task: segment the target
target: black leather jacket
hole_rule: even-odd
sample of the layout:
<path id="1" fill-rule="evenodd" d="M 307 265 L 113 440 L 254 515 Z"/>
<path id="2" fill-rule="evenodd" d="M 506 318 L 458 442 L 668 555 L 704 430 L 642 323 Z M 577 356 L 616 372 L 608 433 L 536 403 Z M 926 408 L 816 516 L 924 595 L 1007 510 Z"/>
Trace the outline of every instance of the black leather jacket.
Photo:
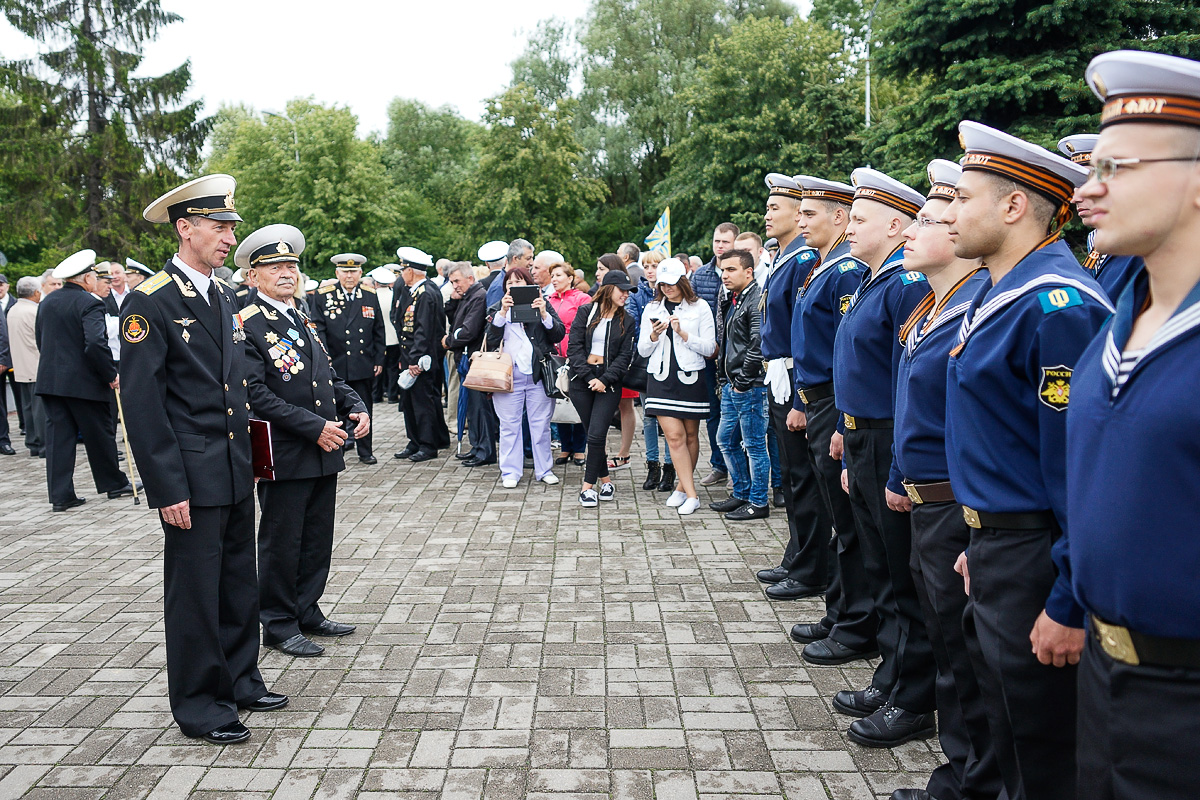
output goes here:
<path id="1" fill-rule="evenodd" d="M 735 389 L 742 391 L 764 385 L 764 377 L 760 327 L 761 323 L 760 299 L 761 290 L 754 280 L 736 297 L 727 297 L 722 300 L 723 339 L 717 366 L 719 383 L 731 382 Z"/>

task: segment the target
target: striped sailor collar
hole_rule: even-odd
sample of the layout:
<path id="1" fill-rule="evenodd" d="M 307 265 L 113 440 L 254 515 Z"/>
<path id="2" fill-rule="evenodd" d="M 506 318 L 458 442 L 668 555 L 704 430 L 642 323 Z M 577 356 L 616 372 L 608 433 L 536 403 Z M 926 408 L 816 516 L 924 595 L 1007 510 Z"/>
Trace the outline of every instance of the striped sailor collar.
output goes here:
<path id="1" fill-rule="evenodd" d="M 845 239 L 843 234 L 829 253 L 811 272 L 805 282 L 805 289 L 818 277 L 833 268 L 839 266 L 847 261 L 852 261 L 865 269 L 865 265 L 858 259 L 854 258 L 850 253 L 850 245 Z"/>
<path id="2" fill-rule="evenodd" d="M 971 305 L 977 291 L 988 279 L 988 273 L 982 268 L 977 268 L 966 275 L 955 284 L 940 301 L 935 302 L 935 295 L 932 291 L 914 311 L 902 329 L 902 339 L 909 354 L 934 331 L 939 329 L 965 314 Z"/>
<path id="3" fill-rule="evenodd" d="M 763 283 L 769 283 L 771 278 L 779 268 L 786 264 L 789 260 L 797 256 L 802 250 L 806 249 L 813 250 L 808 246 L 804 236 L 798 234 L 787 246 L 779 250 L 770 265 L 766 276 Z"/>
<path id="4" fill-rule="evenodd" d="M 852 295 L 847 312 L 855 307 L 863 295 L 892 275 L 903 271 L 903 242 L 886 258 L 877 273 L 873 273 L 868 269 L 864 270 L 863 282 Z"/>
<path id="5" fill-rule="evenodd" d="M 1143 263 L 1117 300 L 1116 309 L 1106 335 L 1102 359 L 1103 366 L 1113 387 L 1117 387 L 1117 378 L 1121 355 L 1130 336 L 1136 318 L 1147 303 L 1149 292 L 1149 279 Z M 1150 357 L 1200 326 L 1200 283 L 1198 283 L 1166 322 L 1155 333 L 1143 350 L 1133 372 L 1137 372 Z"/>

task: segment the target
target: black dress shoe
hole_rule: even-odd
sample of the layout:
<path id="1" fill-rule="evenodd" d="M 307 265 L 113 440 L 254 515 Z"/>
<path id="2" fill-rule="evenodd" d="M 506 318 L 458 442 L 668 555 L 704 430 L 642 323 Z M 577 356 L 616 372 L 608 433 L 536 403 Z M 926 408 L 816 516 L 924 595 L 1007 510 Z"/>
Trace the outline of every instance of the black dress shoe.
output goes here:
<path id="1" fill-rule="evenodd" d="M 15 450 L 8 444 L 0 444 L 0 454 L 9 455 L 15 455 Z"/>
<path id="2" fill-rule="evenodd" d="M 309 640 L 302 634 L 297 634 L 284 641 L 276 644 L 267 644 L 266 646 L 295 657 L 316 657 L 324 653 L 324 647 Z"/>
<path id="3" fill-rule="evenodd" d="M 82 505 L 86 502 L 85 498 L 77 497 L 62 504 L 53 504 L 52 509 L 53 512 L 64 512 L 68 510 Z"/>
<path id="4" fill-rule="evenodd" d="M 733 521 L 743 521 L 769 518 L 770 512 L 769 506 L 757 506 L 750 503 L 745 503 L 742 507 L 724 514 L 725 519 Z"/>
<path id="5" fill-rule="evenodd" d="M 854 722 L 849 726 L 848 737 L 853 741 L 867 747 L 891 748 L 914 739 L 932 737 L 936 732 L 933 713 L 920 714 L 909 712 L 889 704 L 867 717 Z"/>
<path id="6" fill-rule="evenodd" d="M 784 508 L 786 504 L 785 501 L 784 494 L 781 488 L 775 488 L 773 491 L 773 498 L 772 503 L 775 508 Z"/>
<path id="7" fill-rule="evenodd" d="M 418 446 L 410 445 L 400 451 L 394 454 L 394 458 L 399 459 L 408 459 L 413 455 L 418 452 Z"/>
<path id="8" fill-rule="evenodd" d="M 288 696 L 269 692 L 257 700 L 243 707 L 246 711 L 263 712 L 277 710 L 283 708 L 288 705 L 289 701 Z"/>
<path id="9" fill-rule="evenodd" d="M 463 461 L 461 465 L 465 467 L 475 467 L 493 465 L 497 463 L 495 458 L 487 459 L 474 458 Z"/>
<path id="10" fill-rule="evenodd" d="M 709 508 L 720 513 L 730 512 L 738 509 L 745 505 L 747 501 L 731 496 L 724 500 L 709 502 Z"/>
<path id="11" fill-rule="evenodd" d="M 768 598 L 775 600 L 793 600 L 816 596 L 825 592 L 827 587 L 807 585 L 793 579 L 788 578 L 783 581 L 766 587 L 765 593 Z"/>
<path id="12" fill-rule="evenodd" d="M 214 744 L 221 745 L 235 744 L 247 741 L 251 738 L 251 732 L 239 720 L 219 727 L 201 736 L 204 740 Z"/>
<path id="13" fill-rule="evenodd" d="M 437 456 L 437 451 L 425 451 L 419 450 L 407 458 L 414 463 L 420 463 L 426 461 L 435 459 Z"/>
<path id="14" fill-rule="evenodd" d="M 768 569 L 760 570 L 756 573 L 756 577 L 759 582 L 766 584 L 775 584 L 779 583 L 787 578 L 788 571 L 781 566 Z"/>
<path id="15" fill-rule="evenodd" d="M 126 486 L 116 490 L 107 492 L 108 499 L 117 499 L 122 497 L 133 496 L 134 492 L 134 488 L 132 484 L 127 484 Z M 137 488 L 140 490 L 144 487 L 139 481 Z"/>
<path id="16" fill-rule="evenodd" d="M 319 625 L 309 628 L 302 628 L 302 632 L 308 635 L 312 635 L 330 637 L 339 637 L 349 635 L 357 629 L 355 625 L 340 623 L 325 619 Z"/>
<path id="17" fill-rule="evenodd" d="M 799 643 L 809 644 L 827 638 L 831 630 L 818 623 L 800 623 L 793 626 L 789 633 L 791 639 Z"/>
<path id="18" fill-rule="evenodd" d="M 461 461 L 475 458 L 475 457 L 470 450 L 465 453 L 455 453 L 454 458 Z"/>
<path id="19" fill-rule="evenodd" d="M 937 800 L 924 789 L 910 788 L 902 788 L 894 791 L 890 797 L 890 800 Z"/>
<path id="20" fill-rule="evenodd" d="M 867 651 L 859 651 L 841 644 L 830 637 L 822 639 L 809 644 L 802 650 L 802 657 L 809 663 L 825 666 L 834 666 L 848 663 L 858 660 L 865 660 L 879 656 L 879 650 Z"/>
<path id="21" fill-rule="evenodd" d="M 377 464 L 377 458 L 372 455 L 365 456 L 360 456 L 359 461 L 364 464 L 372 465 Z"/>
<path id="22" fill-rule="evenodd" d="M 887 696 L 871 684 L 866 690 L 852 691 L 840 691 L 835 694 L 832 700 L 832 705 L 839 713 L 860 718 L 869 716 L 884 706 L 887 701 Z"/>

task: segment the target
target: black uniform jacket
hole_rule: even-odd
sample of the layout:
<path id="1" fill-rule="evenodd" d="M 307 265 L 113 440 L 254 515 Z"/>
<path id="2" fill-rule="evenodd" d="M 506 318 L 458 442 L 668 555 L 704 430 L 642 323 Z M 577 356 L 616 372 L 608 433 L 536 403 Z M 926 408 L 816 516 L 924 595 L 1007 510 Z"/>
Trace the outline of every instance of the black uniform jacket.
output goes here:
<path id="1" fill-rule="evenodd" d="M 438 365 L 442 357 L 441 339 L 446 333 L 446 319 L 440 289 L 431 281 L 427 279 L 405 292 L 397 292 L 392 319 L 400 341 L 400 365 L 406 368 L 417 363 L 422 356 L 429 355 L 434 368 Z"/>
<path id="2" fill-rule="evenodd" d="M 253 491 L 253 482 L 245 360 L 239 343 L 243 335 L 232 288 L 216 279 L 219 309 L 214 311 L 175 264 L 169 261 L 161 272 L 139 284 L 122 305 L 120 333 L 122 341 L 121 392 L 131 445 L 150 507 L 158 508 L 189 500 L 195 506 L 222 506 L 240 502 Z"/>
<path id="3" fill-rule="evenodd" d="M 240 309 L 256 302 L 258 295 L 258 289 L 255 287 L 243 286 L 235 291 L 235 306 Z"/>
<path id="4" fill-rule="evenodd" d="M 447 304 L 447 308 L 454 308 L 447 340 L 447 350 L 472 353 L 481 348 L 484 337 L 485 324 L 490 316 L 486 301 L 486 287 L 478 281 L 470 286 L 464 296 Z"/>
<path id="5" fill-rule="evenodd" d="M 536 322 L 508 324 L 523 324 L 525 332 L 531 343 L 533 352 L 531 377 L 534 382 L 540 382 L 542 378 L 542 361 L 548 352 L 557 352 L 555 345 L 559 343 L 566 334 L 565 326 L 551 305 L 547 302 L 546 311 L 551 315 L 552 325 L 548 330 L 540 319 Z M 486 338 L 488 350 L 493 351 L 498 349 L 503 339 L 505 326 L 498 327 L 492 324 L 495 314 L 499 313 L 501 305 L 497 303 L 488 309 L 486 324 Z"/>
<path id="6" fill-rule="evenodd" d="M 270 304 L 260 300 L 242 310 L 241 317 L 246 336 L 242 345 L 247 365 L 251 412 L 255 417 L 271 423 L 276 480 L 311 478 L 334 474 L 345 469 L 342 448 L 327 453 L 316 444 L 327 421 L 343 421 L 343 430 L 349 433 L 355 426 L 347 414 L 366 412 L 365 404 L 332 368 L 330 358 L 317 335 L 315 323 L 302 314 L 306 324 L 300 328 Z"/>
<path id="7" fill-rule="evenodd" d="M 599 308 L 592 303 L 587 303 L 579 308 L 569 334 L 567 356 L 572 380 L 586 382 L 598 377 L 611 392 L 621 382 L 632 361 L 634 340 L 639 332 L 630 314 L 620 310 L 609 323 L 604 362 L 601 366 L 587 364 L 595 328 L 589 324 L 595 308 L 595 315 L 599 316 Z"/>
<path id="8" fill-rule="evenodd" d="M 70 397 L 96 401 L 109 401 L 113 395 L 109 384 L 117 377 L 117 367 L 109 350 L 103 302 L 76 283 L 65 282 L 62 289 L 47 295 L 39 306 L 35 326 L 35 338 L 41 355 L 36 380 L 37 394 Z"/>
<path id="9" fill-rule="evenodd" d="M 318 332 L 329 351 L 335 372 L 346 381 L 370 380 L 374 376 L 374 367 L 383 367 L 386 335 L 383 317 L 375 290 L 359 285 L 349 297 L 337 283 L 319 289 L 312 307 L 314 321 Z"/>

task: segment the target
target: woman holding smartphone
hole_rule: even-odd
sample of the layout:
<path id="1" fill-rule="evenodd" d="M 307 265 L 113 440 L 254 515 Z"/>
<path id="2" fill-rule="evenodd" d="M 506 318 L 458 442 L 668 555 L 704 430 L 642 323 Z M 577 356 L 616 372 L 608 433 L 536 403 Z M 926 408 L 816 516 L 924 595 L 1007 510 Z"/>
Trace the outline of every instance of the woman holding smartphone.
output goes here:
<path id="1" fill-rule="evenodd" d="M 694 481 L 694 469 L 699 456 L 699 423 L 709 416 L 708 394 L 704 380 L 705 361 L 717 348 L 715 324 L 710 306 L 697 297 L 686 276 L 684 264 L 676 258 L 668 258 L 658 265 L 655 298 L 643 311 L 638 346 L 639 353 L 647 359 L 647 390 L 643 405 L 645 415 L 657 418 L 670 450 L 677 477 L 675 489 L 665 503 L 670 507 L 676 507 L 680 515 L 691 515 L 699 506 L 700 502 Z"/>

